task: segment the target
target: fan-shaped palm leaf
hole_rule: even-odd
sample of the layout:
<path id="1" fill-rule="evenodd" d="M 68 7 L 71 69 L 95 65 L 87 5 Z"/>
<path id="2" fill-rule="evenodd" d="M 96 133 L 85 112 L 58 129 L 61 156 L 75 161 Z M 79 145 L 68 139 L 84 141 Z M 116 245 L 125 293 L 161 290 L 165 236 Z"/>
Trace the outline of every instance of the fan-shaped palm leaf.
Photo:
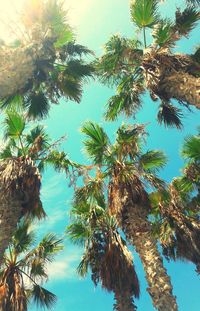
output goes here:
<path id="1" fill-rule="evenodd" d="M 158 2 L 160 1 L 154 0 L 132 0 L 131 3 L 131 13 L 132 21 L 140 28 L 146 27 L 150 27 L 150 28 L 157 23 L 159 18 L 158 13 Z"/>
<path id="2" fill-rule="evenodd" d="M 196 161 L 200 161 L 200 138 L 199 134 L 198 136 L 193 135 L 195 136 L 188 136 L 185 140 L 182 149 L 181 153 L 184 158 L 190 160 Z"/>
<path id="3" fill-rule="evenodd" d="M 105 153 L 108 154 L 109 142 L 108 136 L 107 135 L 104 131 L 102 127 L 95 123 L 90 121 L 89 121 L 85 123 L 81 129 L 81 132 L 85 134 L 87 138 L 84 142 L 85 149 L 87 153 L 94 161 L 94 163 L 96 163 L 100 164 L 103 160 Z"/>

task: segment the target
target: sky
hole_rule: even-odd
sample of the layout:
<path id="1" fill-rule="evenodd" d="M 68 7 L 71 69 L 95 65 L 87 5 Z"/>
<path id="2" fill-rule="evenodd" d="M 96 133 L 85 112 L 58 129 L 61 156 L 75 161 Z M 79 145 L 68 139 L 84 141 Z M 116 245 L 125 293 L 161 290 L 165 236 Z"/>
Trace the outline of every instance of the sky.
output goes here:
<path id="1" fill-rule="evenodd" d="M 60 105 L 52 107 L 48 119 L 44 121 L 46 127 L 49 134 L 54 140 L 66 134 L 67 139 L 62 148 L 68 153 L 70 158 L 81 163 L 86 160 L 83 150 L 82 137 L 80 130 L 81 125 L 87 120 L 97 121 L 104 126 L 110 137 L 114 138 L 116 129 L 123 122 L 133 124 L 134 122 L 149 123 L 147 128 L 149 133 L 147 141 L 147 149 L 159 149 L 165 151 L 168 157 L 168 164 L 162 173 L 162 177 L 168 181 L 180 174 L 180 169 L 183 163 L 179 153 L 184 137 L 190 134 L 194 134 L 199 122 L 199 112 L 193 108 L 192 112 L 184 111 L 184 129 L 180 131 L 159 126 L 156 121 L 157 103 L 152 103 L 148 95 L 144 95 L 144 107 L 137 115 L 136 120 L 120 117 L 115 123 L 106 123 L 102 117 L 107 100 L 114 94 L 115 90 L 104 86 L 96 81 L 90 81 L 84 88 L 83 98 L 80 104 L 62 100 Z M 73 26 L 78 42 L 95 51 L 96 55 L 101 55 L 105 43 L 112 34 L 118 33 L 131 38 L 136 36 L 135 30 L 130 21 L 129 0 L 65 0 L 65 4 L 68 9 L 69 22 Z M 57 295 L 58 301 L 53 310 L 58 311 L 107 311 L 112 310 L 113 300 L 113 295 L 102 290 L 98 285 L 96 289 L 90 279 L 90 275 L 84 280 L 79 278 L 76 273 L 76 268 L 81 258 L 82 250 L 66 241 L 64 250 L 48 268 L 49 280 L 45 287 Z M 72 189 L 68 187 L 64 174 L 59 174 L 48 168 L 43 177 L 43 184 L 41 194 L 44 207 L 48 215 L 47 220 L 34 224 L 39 238 L 50 231 L 63 235 L 66 226 L 69 222 L 69 213 L 72 196 Z M 173 263 L 164 261 L 172 280 L 180 311 L 196 311 L 200 310 L 199 294 L 200 290 L 200 283 L 194 271 L 195 267 L 191 264 L 181 262 Z M 16 11 L 20 10 L 20 6 L 24 0 L 12 0 L 6 1 L 0 0 L 1 13 L 0 17 L 1 29 L 0 36 L 8 36 L 8 30 L 5 22 L 16 18 Z M 134 251 L 134 263 L 140 280 L 141 290 L 141 297 L 136 302 L 139 311 L 154 311 L 151 301 L 146 291 L 147 286 L 141 264 L 137 255 Z M 179 42 L 175 50 L 190 53 L 196 42 L 199 29 L 193 31 L 190 40 L 185 39 Z M 168 0 L 160 6 L 163 16 L 172 16 L 176 6 L 184 7 L 184 1 L 173 1 Z M 32 305 L 30 311 L 41 310 Z"/>

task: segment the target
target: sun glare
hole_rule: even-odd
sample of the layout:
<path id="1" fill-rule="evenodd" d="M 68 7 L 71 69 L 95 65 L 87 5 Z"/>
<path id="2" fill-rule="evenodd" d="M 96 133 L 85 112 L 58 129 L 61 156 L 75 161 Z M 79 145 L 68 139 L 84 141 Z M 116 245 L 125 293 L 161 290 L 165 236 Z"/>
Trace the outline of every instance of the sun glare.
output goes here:
<path id="1" fill-rule="evenodd" d="M 41 1 L 39 0 L 0 0 L 0 38 L 7 42 L 11 41 L 15 38 L 19 36 L 20 28 L 20 13 L 24 5 L 31 1 Z M 68 16 L 69 22 L 71 26 L 77 28 L 80 24 L 81 20 L 89 6 L 92 2 L 92 0 L 63 0 L 64 4 L 68 12 Z"/>

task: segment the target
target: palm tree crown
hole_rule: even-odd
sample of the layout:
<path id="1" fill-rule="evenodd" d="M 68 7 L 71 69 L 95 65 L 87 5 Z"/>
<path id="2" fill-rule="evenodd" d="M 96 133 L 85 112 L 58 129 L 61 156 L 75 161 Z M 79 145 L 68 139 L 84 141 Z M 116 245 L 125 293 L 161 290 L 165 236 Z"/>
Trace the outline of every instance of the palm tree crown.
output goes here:
<path id="1" fill-rule="evenodd" d="M 133 296 L 139 298 L 139 284 L 137 276 L 134 269 L 131 253 L 127 249 L 126 244 L 118 232 L 116 220 L 108 214 L 107 205 L 103 192 L 103 188 L 102 181 L 98 178 L 92 178 L 82 187 L 77 189 L 75 193 L 72 214 L 72 224 L 68 226 L 67 233 L 73 242 L 84 245 L 84 253 L 81 262 L 78 267 L 78 272 L 81 276 L 85 276 L 90 267 L 92 275 L 91 277 L 95 285 L 101 282 L 101 286 L 108 291 L 114 291 L 116 303 L 114 306 L 114 310 L 122 311 L 126 310 L 127 311 L 136 310 L 133 301 Z"/>
<path id="2" fill-rule="evenodd" d="M 75 42 L 74 36 L 71 28 L 67 22 L 67 14 L 63 5 L 59 0 L 50 0 L 46 1 L 32 1 L 27 4 L 22 15 L 22 31 L 24 35 L 18 42 L 17 46 L 10 46 L 4 45 L 1 51 L 1 60 L 0 65 L 1 69 L 0 80 L 0 89 L 1 109 L 13 106 L 21 106 L 27 113 L 30 119 L 40 118 L 44 118 L 48 113 L 51 103 L 58 104 L 60 99 L 64 98 L 75 101 L 79 103 L 81 98 L 82 92 L 83 82 L 92 76 L 93 70 L 92 66 L 86 63 L 83 56 L 93 54 L 90 50 L 83 46 Z"/>
<path id="3" fill-rule="evenodd" d="M 35 240 L 35 236 L 33 232 L 30 228 L 30 221 L 22 221 L 19 225 L 9 245 L 9 248 L 4 255 L 4 262 L 0 270 L 0 306 L 1 310 L 10 311 L 24 311 L 28 310 L 28 303 L 32 301 L 37 304 L 38 307 L 44 307 L 51 308 L 56 301 L 56 296 L 52 293 L 40 285 L 43 282 L 47 280 L 48 276 L 47 266 L 54 260 L 54 256 L 63 248 L 62 244 L 62 240 L 57 238 L 54 234 L 47 234 L 37 246 L 33 246 Z"/>
<path id="4" fill-rule="evenodd" d="M 186 165 L 183 170 L 183 174 L 181 177 L 175 178 L 165 190 L 152 193 L 151 198 L 154 221 L 154 229 L 156 234 L 158 235 L 162 245 L 164 254 L 167 258 L 188 260 L 195 264 L 197 272 L 200 273 L 200 246 L 199 242 L 200 230 L 199 214 L 200 201 L 199 188 L 200 190 L 199 175 L 200 169 L 199 165 L 200 157 L 200 136 L 199 135 L 188 136 L 185 140 L 181 152 L 182 156 L 186 161 Z"/>
<path id="5" fill-rule="evenodd" d="M 173 49 L 177 41 L 184 37 L 188 37 L 190 32 L 196 25 L 199 19 L 200 15 L 197 9 L 193 6 L 188 6 L 182 10 L 177 9 L 174 20 L 165 19 L 160 17 L 159 10 L 159 1 L 155 0 L 136 0 L 131 2 L 131 18 L 133 23 L 139 31 L 143 33 L 143 40 L 128 39 L 117 35 L 112 36 L 105 46 L 105 53 L 95 62 L 98 75 L 101 81 L 109 85 L 115 85 L 117 89 L 117 93 L 108 102 L 105 116 L 107 120 L 115 120 L 119 114 L 123 113 L 128 116 L 134 115 L 142 107 L 142 96 L 147 89 L 153 101 L 159 101 L 160 105 L 157 117 L 159 123 L 163 123 L 168 126 L 175 126 L 179 129 L 182 125 L 181 120 L 182 115 L 180 107 L 184 106 L 195 105 L 199 110 L 199 93 L 200 85 L 199 72 L 200 68 L 199 49 L 192 55 L 180 54 L 173 53 Z M 147 34 L 151 29 L 152 40 L 150 44 L 147 41 Z M 176 107 L 173 102 L 174 98 L 178 101 L 180 108 Z"/>
<path id="6" fill-rule="evenodd" d="M 83 166 L 83 171 L 87 182 L 88 178 L 87 172 L 92 171 L 96 168 L 98 177 L 106 185 L 104 190 L 108 199 L 108 211 L 109 215 L 115 216 L 117 220 L 117 225 L 122 228 L 127 238 L 133 245 L 140 256 L 145 270 L 149 286 L 148 291 L 152 298 L 155 307 L 159 310 L 177 310 L 177 305 L 174 297 L 172 293 L 172 286 L 169 278 L 163 265 L 162 259 L 157 249 L 155 240 L 151 235 L 151 226 L 148 219 L 151 209 L 147 191 L 145 189 L 145 184 L 160 189 L 164 187 L 163 181 L 157 176 L 157 172 L 166 164 L 166 157 L 162 152 L 155 150 L 149 150 L 145 153 L 142 152 L 145 134 L 145 125 L 126 126 L 124 125 L 118 129 L 115 142 L 112 143 L 102 127 L 95 123 L 89 121 L 84 124 L 81 130 L 86 136 L 84 143 L 87 154 L 92 161 L 92 165 Z M 161 287 L 161 283 L 166 285 Z"/>

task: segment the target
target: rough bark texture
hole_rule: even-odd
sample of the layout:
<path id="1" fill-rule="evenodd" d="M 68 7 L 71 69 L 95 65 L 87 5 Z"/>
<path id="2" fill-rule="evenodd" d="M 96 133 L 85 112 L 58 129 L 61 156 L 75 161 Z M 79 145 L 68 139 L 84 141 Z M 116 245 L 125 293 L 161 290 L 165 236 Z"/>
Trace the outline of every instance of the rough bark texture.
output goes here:
<path id="1" fill-rule="evenodd" d="M 45 45 L 45 40 L 37 42 L 33 41 L 30 45 L 14 48 L 4 47 L 0 49 L 0 99 L 15 95 L 23 91 L 26 87 L 26 86 L 33 77 L 37 66 L 37 61 L 43 61 L 48 58 L 52 56 L 50 52 L 51 49 Z"/>
<path id="2" fill-rule="evenodd" d="M 166 77 L 158 86 L 159 92 L 162 93 L 166 94 L 169 99 L 172 98 L 182 101 L 186 102 L 191 105 L 193 105 L 197 108 L 200 109 L 200 78 L 197 78 L 189 74 L 180 72 L 177 72 L 173 74 Z"/>
<path id="3" fill-rule="evenodd" d="M 177 311 L 178 309 L 176 302 L 176 299 L 173 295 L 171 282 L 166 270 L 163 265 L 163 260 L 157 248 L 156 242 L 151 235 L 151 227 L 147 217 L 148 217 L 149 205 L 148 196 L 137 177 L 130 185 L 129 183 L 119 184 L 117 178 L 111 187 L 111 202 L 110 209 L 111 213 L 116 215 L 119 221 L 119 223 L 125 233 L 127 238 L 135 248 L 141 259 L 149 286 L 148 291 L 151 296 L 155 308 L 160 311 Z"/>
<path id="4" fill-rule="evenodd" d="M 116 302 L 114 306 L 114 310 L 119 311 L 133 311 L 137 310 L 137 308 L 133 303 L 133 301 L 131 297 L 131 293 L 127 293 L 127 295 L 123 294 L 122 296 L 121 292 L 116 292 L 114 297 Z"/>
<path id="5" fill-rule="evenodd" d="M 40 176 L 38 171 L 30 159 L 17 159 L 19 158 L 2 161 L 0 161 L 0 194 L 1 198 L 0 205 L 0 266 L 5 251 L 11 239 L 19 221 L 21 217 L 32 209 L 37 208 L 40 203 L 39 193 L 40 189 Z"/>
<path id="6" fill-rule="evenodd" d="M 11 239 L 19 221 L 22 213 L 22 206 L 21 202 L 17 196 L 9 196 L 11 195 L 5 193 L 5 189 L 1 182 L 0 183 L 0 194 L 1 198 L 0 205 L 0 266 L 1 266 L 4 253 L 7 247 L 9 242 Z"/>
<path id="7" fill-rule="evenodd" d="M 162 51 L 158 52 L 153 50 L 146 53 L 144 57 L 142 65 L 144 69 L 144 73 L 146 85 L 154 99 L 158 97 L 162 100 L 170 102 L 170 99 L 176 99 L 179 101 L 185 102 L 189 105 L 193 105 L 200 110 L 200 79 L 197 73 L 200 72 L 200 65 L 192 59 L 189 55 L 181 54 L 170 54 Z"/>

